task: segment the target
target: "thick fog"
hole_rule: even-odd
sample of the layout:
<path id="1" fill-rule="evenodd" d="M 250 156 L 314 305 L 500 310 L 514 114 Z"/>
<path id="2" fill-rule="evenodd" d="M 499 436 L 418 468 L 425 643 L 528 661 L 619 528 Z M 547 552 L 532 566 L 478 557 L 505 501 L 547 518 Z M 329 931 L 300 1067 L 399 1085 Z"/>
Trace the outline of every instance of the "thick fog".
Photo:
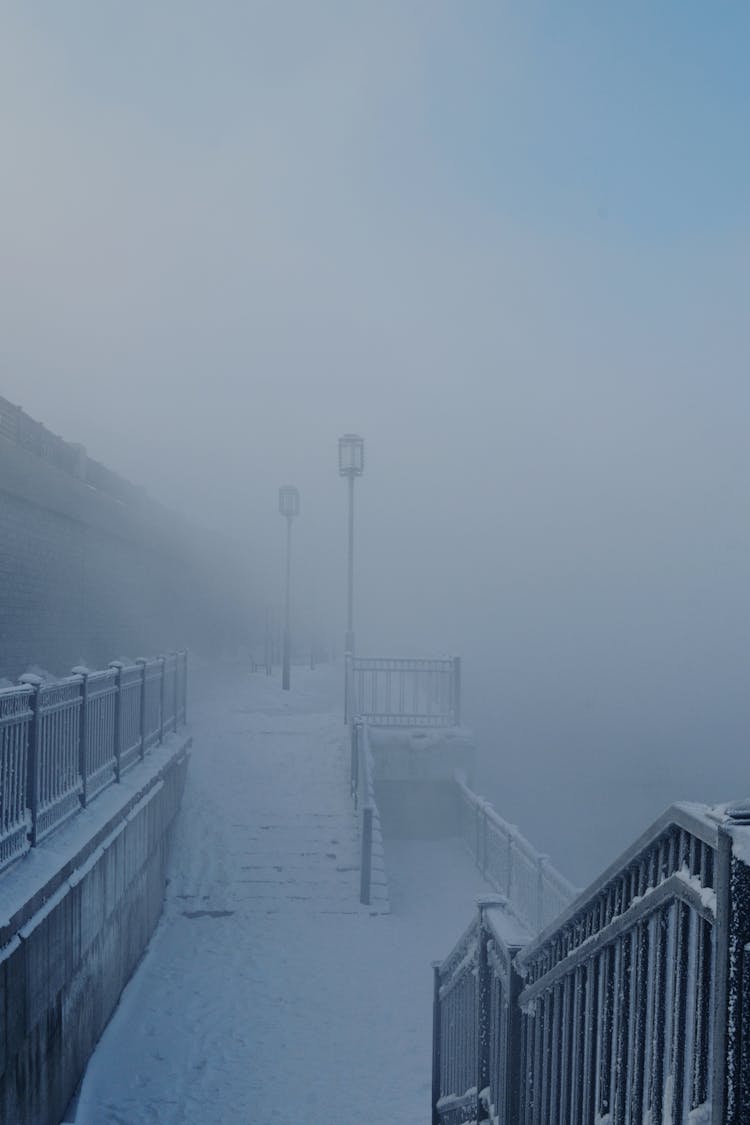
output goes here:
<path id="1" fill-rule="evenodd" d="M 0 18 L 0 341 L 1 393 L 172 508 L 252 549 L 259 609 L 282 604 L 284 525 L 276 509 L 279 484 L 297 484 L 303 508 L 294 528 L 294 627 L 344 644 L 346 490 L 336 471 L 336 439 L 349 430 L 365 437 L 365 474 L 356 484 L 356 635 L 360 653 L 464 656 L 465 712 L 481 747 L 478 788 L 577 882 L 592 876 L 673 799 L 709 801 L 748 795 L 749 668 L 748 382 L 750 222 L 748 13 L 691 5 L 528 5 L 487 3 L 174 3 L 156 5 L 8 4 Z"/>

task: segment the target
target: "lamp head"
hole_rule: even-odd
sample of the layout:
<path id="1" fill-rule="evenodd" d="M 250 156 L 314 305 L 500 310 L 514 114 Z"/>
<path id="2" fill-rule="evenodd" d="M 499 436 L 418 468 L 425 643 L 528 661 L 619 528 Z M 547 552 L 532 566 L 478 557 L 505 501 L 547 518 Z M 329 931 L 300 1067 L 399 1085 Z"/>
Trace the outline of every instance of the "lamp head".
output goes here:
<path id="1" fill-rule="evenodd" d="M 360 436 L 353 434 L 344 434 L 338 441 L 339 463 L 339 475 L 344 476 L 358 476 L 363 474 L 364 462 L 364 442 Z"/>

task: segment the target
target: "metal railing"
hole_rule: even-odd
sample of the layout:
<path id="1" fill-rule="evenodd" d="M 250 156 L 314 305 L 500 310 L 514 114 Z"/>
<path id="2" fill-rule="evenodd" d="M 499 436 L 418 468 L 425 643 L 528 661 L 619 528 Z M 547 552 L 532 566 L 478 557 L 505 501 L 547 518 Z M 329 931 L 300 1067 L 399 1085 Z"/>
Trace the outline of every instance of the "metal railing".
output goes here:
<path id="1" fill-rule="evenodd" d="M 70 677 L 49 683 L 31 675 L 23 676 L 20 686 L 0 690 L 0 869 L 37 844 L 111 783 L 115 782 L 157 742 L 186 720 L 187 655 L 185 651 L 127 666 L 116 662 L 101 672 L 78 667 Z"/>
<path id="2" fill-rule="evenodd" d="M 373 880 L 373 859 L 374 855 L 373 840 L 374 829 L 379 823 L 379 815 L 375 798 L 373 775 L 373 762 L 370 748 L 367 723 L 359 720 L 351 725 L 351 791 L 355 809 L 359 813 L 360 823 L 360 902 L 370 906 Z"/>
<path id="3" fill-rule="evenodd" d="M 512 1034 L 520 982 L 512 963 L 519 946 L 506 944 L 497 922 L 502 912 L 492 898 L 480 901 L 478 914 L 445 961 L 434 964 L 432 1114 L 433 1125 L 460 1125 L 465 1122 L 491 1120 L 516 1125 L 513 1078 L 518 1066 L 516 1038 Z"/>
<path id="4" fill-rule="evenodd" d="M 361 717 L 373 725 L 436 727 L 461 725 L 461 658 L 434 660 L 383 658 L 362 658 L 346 654 L 346 718 Z"/>
<path id="5" fill-rule="evenodd" d="M 458 796 L 460 833 L 485 879 L 504 895 L 511 909 L 532 932 L 540 930 L 563 910 L 579 891 L 551 864 L 548 857 L 538 852 L 515 827 L 500 817 L 491 804 L 473 792 L 468 786 L 462 774 L 458 770 L 455 777 Z"/>
<path id="6" fill-rule="evenodd" d="M 718 815 L 700 806 L 674 806 L 536 939 L 519 950 L 504 945 L 501 934 L 484 909 L 470 929 L 477 985 L 474 1007 L 465 1002 L 449 1015 L 447 990 L 457 972 L 450 957 L 436 969 L 432 1118 L 435 1125 L 456 1125 L 460 1121 L 490 1121 L 497 1125 L 678 1125 L 743 1125 L 750 1121 L 750 865 L 750 811 L 745 807 Z M 477 1056 L 471 1067 L 472 1087 L 461 1088 L 471 1075 L 460 1067 L 469 1043 L 476 1044 Z"/>

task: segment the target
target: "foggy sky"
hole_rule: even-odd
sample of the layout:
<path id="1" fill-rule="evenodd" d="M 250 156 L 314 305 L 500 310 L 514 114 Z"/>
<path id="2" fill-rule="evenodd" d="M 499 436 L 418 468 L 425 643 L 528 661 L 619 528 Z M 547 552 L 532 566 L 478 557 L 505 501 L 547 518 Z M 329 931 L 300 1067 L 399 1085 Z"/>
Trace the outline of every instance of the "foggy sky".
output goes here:
<path id="1" fill-rule="evenodd" d="M 345 490 L 336 475 L 336 437 L 353 429 L 366 438 L 366 475 L 357 487 L 359 651 L 464 654 L 468 709 L 482 741 L 486 786 L 499 808 L 576 877 L 592 873 L 671 799 L 711 800 L 747 794 L 748 700 L 748 285 L 750 238 L 748 11 L 690 3 L 539 5 L 487 3 L 175 3 L 7 3 L 0 16 L 0 392 L 171 506 L 251 543 L 274 591 L 284 541 L 275 495 L 282 482 L 300 486 L 303 510 L 296 532 L 296 603 L 342 627 Z"/>

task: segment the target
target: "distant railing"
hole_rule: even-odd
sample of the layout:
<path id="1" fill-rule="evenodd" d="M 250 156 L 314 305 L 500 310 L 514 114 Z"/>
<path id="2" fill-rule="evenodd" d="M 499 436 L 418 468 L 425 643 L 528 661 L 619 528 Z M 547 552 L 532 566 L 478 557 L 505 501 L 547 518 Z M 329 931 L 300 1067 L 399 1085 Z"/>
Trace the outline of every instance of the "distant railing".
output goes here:
<path id="1" fill-rule="evenodd" d="M 464 937 L 465 959 L 452 955 L 435 970 L 435 1028 L 432 1113 L 433 1125 L 485 1120 L 497 1125 L 642 1125 L 745 1125 L 750 1119 L 750 865 L 750 810 L 745 806 L 720 815 L 700 806 L 674 806 L 537 938 L 518 950 L 506 945 L 485 908 Z M 468 963 L 475 975 L 475 999 L 449 1007 L 450 988 Z"/>
<path id="2" fill-rule="evenodd" d="M 49 683 L 31 675 L 24 676 L 20 686 L 0 690 L 0 869 L 38 843 L 111 783 L 120 781 L 124 773 L 154 745 L 186 720 L 187 652 L 182 652 L 130 665 L 114 663 L 104 672 L 77 668 L 71 677 Z"/>
<path id="3" fill-rule="evenodd" d="M 363 718 L 372 725 L 434 727 L 459 725 L 461 720 L 461 658 L 434 660 L 356 657 L 346 654 L 346 718 Z"/>
<path id="4" fill-rule="evenodd" d="M 373 775 L 373 762 L 369 742 L 367 723 L 358 720 L 351 726 L 351 791 L 355 809 L 359 816 L 360 826 L 360 902 L 370 906 L 373 878 L 374 850 L 373 844 L 374 830 L 379 827 L 379 815 L 375 798 Z"/>
<path id="5" fill-rule="evenodd" d="M 471 791 L 459 770 L 456 775 L 461 836 L 486 880 L 505 896 L 511 909 L 532 932 L 538 931 L 560 914 L 578 892 L 576 888 L 556 870 L 547 857 L 536 850 L 516 827 L 500 817 L 491 804 Z"/>

